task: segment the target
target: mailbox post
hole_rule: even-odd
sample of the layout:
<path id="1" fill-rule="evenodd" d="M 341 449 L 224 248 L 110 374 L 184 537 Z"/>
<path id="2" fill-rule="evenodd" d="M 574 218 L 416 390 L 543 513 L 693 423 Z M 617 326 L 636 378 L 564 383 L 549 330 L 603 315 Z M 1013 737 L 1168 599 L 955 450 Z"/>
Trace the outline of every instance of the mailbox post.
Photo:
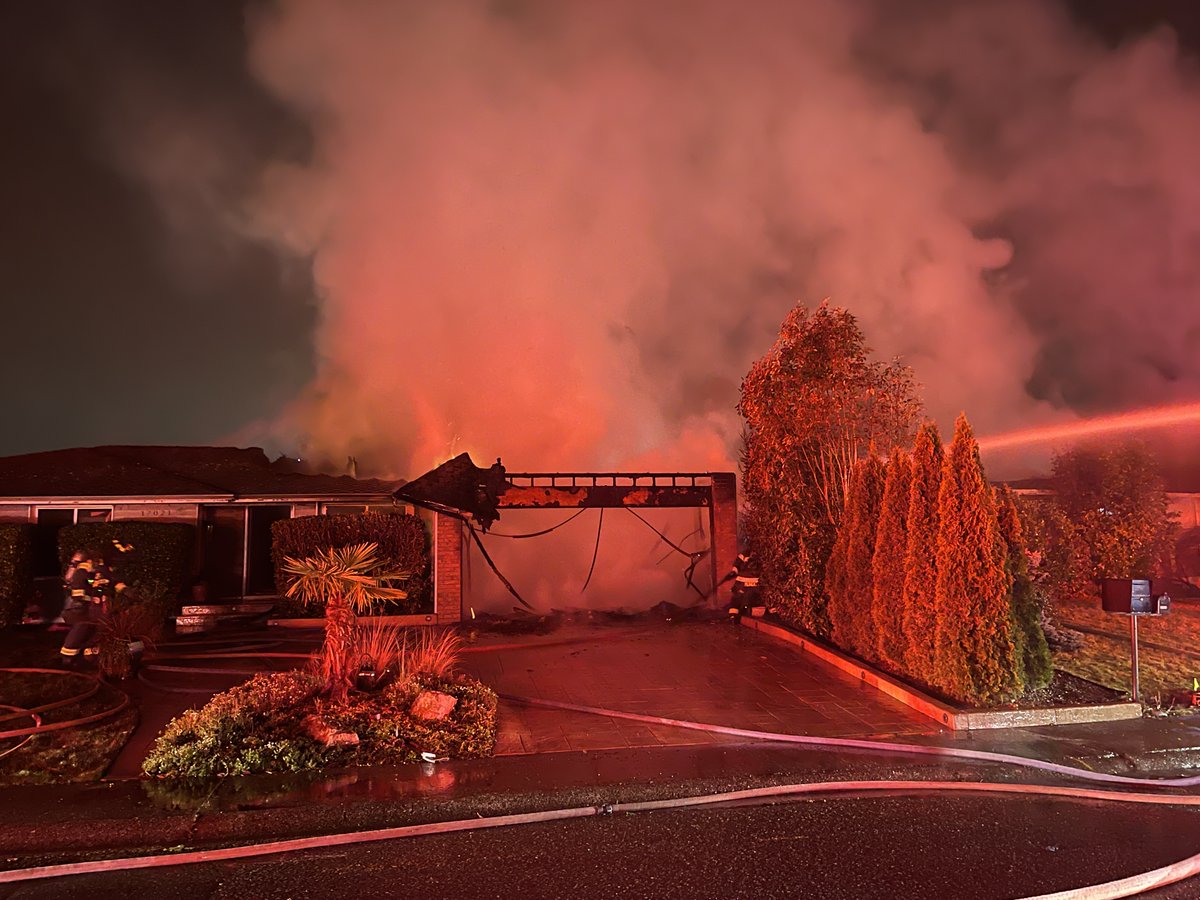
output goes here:
<path id="1" fill-rule="evenodd" d="M 1104 579 L 1102 583 L 1102 610 L 1130 616 L 1131 653 L 1131 700 L 1139 701 L 1138 617 L 1143 616 L 1159 616 L 1169 613 L 1170 599 L 1164 588 L 1150 579 Z"/>

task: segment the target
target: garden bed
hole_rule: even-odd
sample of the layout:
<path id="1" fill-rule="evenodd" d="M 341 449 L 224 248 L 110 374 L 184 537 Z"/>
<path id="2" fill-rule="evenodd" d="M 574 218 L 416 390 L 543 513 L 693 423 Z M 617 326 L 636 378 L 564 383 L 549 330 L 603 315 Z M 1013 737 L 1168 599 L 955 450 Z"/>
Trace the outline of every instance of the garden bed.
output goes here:
<path id="1" fill-rule="evenodd" d="M 437 757 L 464 758 L 491 756 L 495 745 L 497 697 L 489 688 L 466 676 L 439 678 L 425 675 L 399 680 L 377 692 L 353 692 L 344 703 L 334 703 L 320 695 L 320 680 L 306 671 L 260 674 L 244 684 L 216 696 L 203 709 L 187 711 L 168 725 L 145 760 L 144 771 L 151 776 L 178 779 L 212 779 L 226 776 L 304 771 L 317 768 L 419 762 L 425 752 Z M 454 697 L 454 709 L 441 721 L 430 721 L 413 714 L 413 701 L 426 690 Z"/>
<path id="2" fill-rule="evenodd" d="M 1126 696 L 1122 692 L 1061 670 L 1056 670 L 1049 686 L 1027 694 L 1018 701 L 1017 706 L 1038 708 L 1109 703 L 1120 701 Z"/>

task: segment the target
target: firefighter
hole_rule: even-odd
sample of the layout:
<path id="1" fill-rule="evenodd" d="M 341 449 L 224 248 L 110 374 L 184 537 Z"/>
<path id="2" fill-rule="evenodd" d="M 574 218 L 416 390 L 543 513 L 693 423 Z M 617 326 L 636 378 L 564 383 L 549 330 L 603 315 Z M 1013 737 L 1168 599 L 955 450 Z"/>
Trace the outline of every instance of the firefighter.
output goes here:
<path id="1" fill-rule="evenodd" d="M 732 593 L 732 600 L 729 610 L 730 616 L 736 616 L 742 613 L 750 613 L 753 608 L 760 606 L 760 589 L 759 585 L 760 569 L 752 552 L 745 551 L 738 554 L 731 572 L 734 582 Z"/>
<path id="2" fill-rule="evenodd" d="M 64 583 L 67 596 L 62 618 L 71 627 L 59 652 L 63 665 L 77 666 L 83 658 L 94 656 L 98 651 L 96 644 L 96 632 L 101 618 L 111 600 L 126 587 L 119 581 L 101 552 L 91 549 L 74 553 L 64 573 Z"/>

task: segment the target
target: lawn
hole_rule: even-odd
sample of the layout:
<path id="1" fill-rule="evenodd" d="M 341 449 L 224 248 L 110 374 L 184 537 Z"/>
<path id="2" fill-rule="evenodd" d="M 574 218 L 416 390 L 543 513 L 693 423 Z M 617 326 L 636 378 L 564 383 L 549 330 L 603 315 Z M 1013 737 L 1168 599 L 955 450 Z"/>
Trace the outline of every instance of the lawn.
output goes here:
<path id="1" fill-rule="evenodd" d="M 137 722 L 137 710 L 128 707 L 120 713 L 92 724 L 26 737 L 0 738 L 0 785 L 92 781 L 102 776 L 125 743 Z M 44 673 L 19 673 L 0 671 L 0 704 L 27 709 L 84 694 L 94 682 L 73 675 Z M 0 666 L 12 668 L 54 668 L 62 634 L 43 630 L 9 629 L 0 633 Z M 85 717 L 116 707 L 125 697 L 117 687 L 102 684 L 95 693 L 76 702 L 48 710 L 41 715 L 45 724 Z M 29 716 L 0 708 L 0 731 L 23 729 L 33 724 Z"/>
<path id="2" fill-rule="evenodd" d="M 1176 602 L 1168 615 L 1160 617 L 1139 617 L 1139 674 L 1142 699 L 1150 704 L 1168 706 L 1172 699 L 1193 689 L 1193 679 L 1200 678 L 1200 604 Z M 1053 609 L 1052 620 L 1081 634 L 1082 646 L 1074 651 L 1054 653 L 1054 663 L 1056 668 L 1128 693 L 1131 681 L 1130 648 L 1130 625 L 1128 616 L 1103 612 L 1098 600 L 1089 603 L 1059 602 Z"/>

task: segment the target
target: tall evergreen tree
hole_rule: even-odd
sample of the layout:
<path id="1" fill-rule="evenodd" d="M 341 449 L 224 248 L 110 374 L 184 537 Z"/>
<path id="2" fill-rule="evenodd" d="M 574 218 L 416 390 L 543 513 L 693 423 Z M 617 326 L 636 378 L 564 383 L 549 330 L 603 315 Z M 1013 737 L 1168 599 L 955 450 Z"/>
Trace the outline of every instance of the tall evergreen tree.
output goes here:
<path id="1" fill-rule="evenodd" d="M 938 507 L 937 576 L 937 630 L 935 640 L 935 678 L 938 686 L 956 699 L 974 702 L 990 702 L 1011 698 L 1019 689 L 1010 600 L 1010 579 L 1005 567 L 1005 547 L 1000 535 L 992 489 L 985 478 L 973 432 L 964 414 L 957 419 L 954 438 L 944 464 Z"/>
<path id="2" fill-rule="evenodd" d="M 905 640 L 904 673 L 927 684 L 933 684 L 934 644 L 936 629 L 936 613 L 935 598 L 937 582 L 936 560 L 938 523 L 938 498 L 942 476 L 943 448 L 936 424 L 929 422 L 922 426 L 916 438 L 912 455 L 912 473 L 906 522 L 907 526 L 901 624 Z"/>
<path id="3" fill-rule="evenodd" d="M 912 478 L 912 466 L 907 456 L 896 447 L 888 462 L 872 565 L 874 594 L 872 608 L 877 646 L 878 659 L 896 672 L 904 671 L 907 641 L 902 627 L 903 611 L 903 594 L 906 571 L 905 564 L 907 545 L 907 520 Z"/>
<path id="4" fill-rule="evenodd" d="M 834 641 L 840 646 L 866 659 L 875 659 L 877 646 L 871 609 L 873 602 L 873 577 L 872 564 L 885 476 L 883 463 L 873 452 L 858 462 L 853 473 L 852 485 L 839 537 L 844 534 L 844 557 L 840 563 L 844 569 L 841 601 L 830 607 Z"/>
<path id="5" fill-rule="evenodd" d="M 830 638 L 835 644 L 849 650 L 848 636 L 852 628 L 850 607 L 852 602 L 849 592 L 848 561 L 851 538 L 854 527 L 852 519 L 856 508 L 856 496 L 861 491 L 862 470 L 856 466 L 850 474 L 847 492 L 847 501 L 825 569 L 825 586 L 827 597 L 827 613 L 830 624 Z"/>
<path id="6" fill-rule="evenodd" d="M 747 535 L 762 567 L 762 584 L 768 605 L 776 606 L 784 619 L 817 636 L 829 636 L 830 624 L 827 609 L 826 567 L 846 504 L 849 476 L 855 462 L 872 446 L 890 446 L 907 440 L 920 409 L 909 368 L 900 364 L 873 362 L 862 332 L 852 314 L 824 303 L 812 310 L 798 304 L 783 321 L 778 339 L 766 354 L 754 363 L 742 382 L 739 410 L 744 417 L 743 486 Z"/>
<path id="7" fill-rule="evenodd" d="M 1023 527 L 1013 493 L 1010 488 L 1004 487 L 997 494 L 998 525 L 1006 548 L 1006 567 L 1012 581 L 1011 596 L 1011 608 L 1014 624 L 1014 641 L 1020 666 L 1019 675 L 1024 690 L 1037 690 L 1049 684 L 1053 674 L 1051 655 L 1041 622 L 1041 608 L 1038 595 L 1030 576 Z"/>

